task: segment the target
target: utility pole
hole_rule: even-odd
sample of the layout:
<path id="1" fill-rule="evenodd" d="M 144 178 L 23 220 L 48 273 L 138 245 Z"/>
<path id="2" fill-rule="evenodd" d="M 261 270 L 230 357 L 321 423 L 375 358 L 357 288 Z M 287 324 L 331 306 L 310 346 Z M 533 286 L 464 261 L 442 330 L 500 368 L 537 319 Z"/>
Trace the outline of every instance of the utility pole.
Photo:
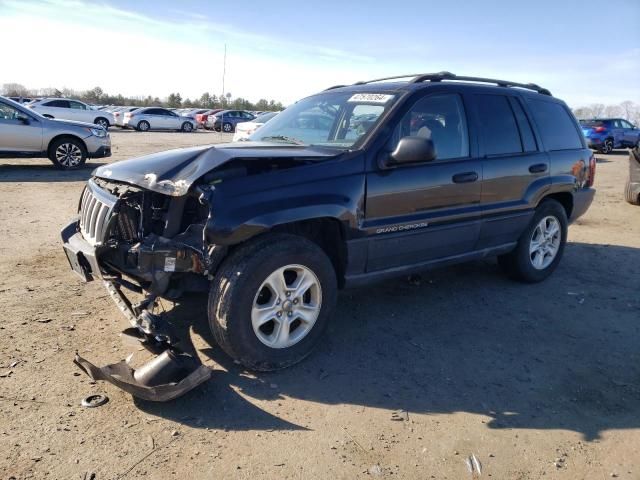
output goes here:
<path id="1" fill-rule="evenodd" d="M 224 110 L 224 106 L 226 105 L 223 104 L 225 96 L 225 87 L 226 65 L 226 61 L 227 47 L 225 42 L 224 46 L 223 69 L 222 82 L 222 86 L 221 105 L 223 108 L 223 112 Z M 221 116 L 220 131 L 221 135 L 223 133 L 224 119 L 224 112 Z"/>

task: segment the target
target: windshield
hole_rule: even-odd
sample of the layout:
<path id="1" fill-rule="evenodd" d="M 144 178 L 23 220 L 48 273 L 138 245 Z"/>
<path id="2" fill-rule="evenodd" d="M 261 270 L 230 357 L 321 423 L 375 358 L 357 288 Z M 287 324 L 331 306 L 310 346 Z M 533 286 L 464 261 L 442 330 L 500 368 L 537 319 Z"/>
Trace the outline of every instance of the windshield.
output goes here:
<path id="1" fill-rule="evenodd" d="M 280 113 L 249 137 L 249 141 L 261 141 L 332 147 L 343 149 L 349 149 L 365 138 L 367 134 L 376 125 L 383 113 L 391 107 L 396 99 L 396 94 L 328 92 L 301 100 Z"/>

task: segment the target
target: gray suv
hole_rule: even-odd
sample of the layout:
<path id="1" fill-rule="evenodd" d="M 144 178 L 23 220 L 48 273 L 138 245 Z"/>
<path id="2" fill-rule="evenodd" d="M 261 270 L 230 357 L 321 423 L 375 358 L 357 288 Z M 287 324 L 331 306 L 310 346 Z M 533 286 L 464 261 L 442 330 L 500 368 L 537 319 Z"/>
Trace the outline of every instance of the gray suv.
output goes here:
<path id="1" fill-rule="evenodd" d="M 83 165 L 88 158 L 102 158 L 111 156 L 111 140 L 108 132 L 103 128 L 94 124 L 63 120 L 49 119 L 30 109 L 25 108 L 16 102 L 0 96 L 0 157 L 30 157 L 48 157 L 58 167 L 64 169 L 74 169 Z"/>

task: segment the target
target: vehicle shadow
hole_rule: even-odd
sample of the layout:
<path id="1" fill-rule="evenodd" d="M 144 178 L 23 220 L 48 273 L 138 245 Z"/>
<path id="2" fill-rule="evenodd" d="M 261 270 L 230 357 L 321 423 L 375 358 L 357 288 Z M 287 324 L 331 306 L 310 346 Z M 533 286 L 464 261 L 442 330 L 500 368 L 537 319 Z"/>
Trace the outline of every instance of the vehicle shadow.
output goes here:
<path id="1" fill-rule="evenodd" d="M 46 159 L 42 159 L 43 164 L 0 164 L 0 182 L 62 182 L 85 181 L 89 179 L 93 170 L 105 164 L 100 162 L 88 161 L 82 168 L 67 171 L 58 169 L 50 162 Z"/>
<path id="2" fill-rule="evenodd" d="M 169 404 L 135 401 L 142 410 L 199 428 L 258 429 L 290 429 L 306 427 L 285 420 L 286 412 L 277 407 L 287 397 L 328 405 L 348 404 L 420 414 L 473 413 L 488 417 L 487 429 L 565 429 L 581 433 L 586 440 L 598 439 L 604 430 L 640 428 L 640 325 L 637 320 L 640 307 L 638 296 L 640 249 L 628 247 L 570 243 L 558 270 L 542 284 L 524 285 L 506 279 L 492 259 L 426 273 L 419 281 L 404 278 L 361 289 L 342 292 L 335 315 L 325 337 L 314 353 L 300 364 L 279 372 L 249 374 L 216 347 L 209 331 L 203 298 L 189 298 L 177 305 L 168 315 L 182 330 L 182 339 L 197 334 L 212 346 L 198 351 L 218 363 L 213 378 L 206 385 Z M 257 404 L 264 403 L 274 414 L 266 412 Z"/>

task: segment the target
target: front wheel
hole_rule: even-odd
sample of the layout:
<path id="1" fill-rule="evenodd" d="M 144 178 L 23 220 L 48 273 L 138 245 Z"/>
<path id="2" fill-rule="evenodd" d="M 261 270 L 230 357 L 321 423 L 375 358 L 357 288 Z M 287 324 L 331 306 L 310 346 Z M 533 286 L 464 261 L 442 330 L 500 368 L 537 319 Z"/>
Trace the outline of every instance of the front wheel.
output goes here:
<path id="1" fill-rule="evenodd" d="M 557 201 L 551 199 L 543 201 L 537 208 L 532 220 L 521 236 L 515 249 L 508 254 L 497 257 L 501 267 L 514 279 L 529 283 L 539 282 L 547 278 L 556 268 L 562 256 L 566 242 L 568 224 L 567 217 L 564 207 Z"/>
<path id="2" fill-rule="evenodd" d="M 87 157 L 87 150 L 81 141 L 73 138 L 68 137 L 59 139 L 52 143 L 49 148 L 49 157 L 50 159 L 56 167 L 68 170 L 80 168 L 86 161 Z"/>
<path id="3" fill-rule="evenodd" d="M 208 312 L 210 326 L 216 341 L 227 354 L 250 369 L 262 371 L 276 370 L 297 363 L 311 353 L 324 331 L 335 308 L 337 289 L 336 275 L 331 262 L 322 249 L 314 243 L 302 237 L 285 234 L 270 234 L 257 239 L 238 249 L 223 263 L 212 283 L 209 299 Z"/>

